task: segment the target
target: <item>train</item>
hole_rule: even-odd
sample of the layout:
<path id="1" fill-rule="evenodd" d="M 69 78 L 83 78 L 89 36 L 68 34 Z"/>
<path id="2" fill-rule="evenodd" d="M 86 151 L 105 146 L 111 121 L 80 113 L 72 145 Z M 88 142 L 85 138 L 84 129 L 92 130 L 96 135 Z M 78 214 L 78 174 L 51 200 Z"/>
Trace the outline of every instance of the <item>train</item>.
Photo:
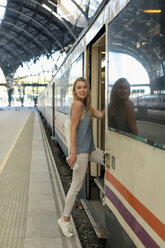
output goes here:
<path id="1" fill-rule="evenodd" d="M 105 248 L 152 248 L 165 247 L 165 182 L 164 178 L 165 172 L 164 160 L 165 156 L 165 124 L 152 123 L 142 119 L 139 121 L 141 130 L 144 135 L 144 129 L 148 138 L 116 130 L 108 126 L 108 106 L 110 99 L 110 93 L 114 83 L 119 77 L 128 77 L 127 70 L 136 79 L 139 75 L 136 64 L 131 64 L 128 69 L 123 55 L 129 55 L 141 64 L 147 73 L 150 81 L 152 92 L 156 91 L 159 84 L 155 85 L 151 82 L 156 82 L 163 73 L 162 66 L 165 56 L 164 46 L 165 42 L 165 23 L 164 18 L 165 0 L 109 0 L 104 2 L 98 12 L 73 45 L 57 72 L 45 90 L 38 98 L 38 110 L 51 130 L 51 136 L 59 145 L 66 157 L 68 154 L 64 126 L 70 112 L 72 101 L 72 87 L 76 78 L 83 76 L 88 80 L 91 90 L 91 105 L 100 110 L 105 109 L 105 120 L 92 120 L 95 145 L 105 151 L 105 166 L 93 163 L 89 163 L 87 175 L 80 193 L 83 204 L 96 212 L 94 218 L 99 227 L 105 234 L 106 239 Z M 159 109 L 158 115 L 165 117 L 163 109 Z M 138 101 L 142 103 L 147 97 L 139 96 Z M 165 86 L 161 85 L 161 90 L 165 90 Z M 155 96 L 152 96 L 152 104 Z"/>
<path id="2" fill-rule="evenodd" d="M 147 109 L 152 109 L 165 110 L 165 94 L 146 94 L 148 95 L 139 96 L 141 97 L 136 97 L 131 99 L 134 104 L 134 107 L 137 108 L 141 106 L 146 108 Z"/>

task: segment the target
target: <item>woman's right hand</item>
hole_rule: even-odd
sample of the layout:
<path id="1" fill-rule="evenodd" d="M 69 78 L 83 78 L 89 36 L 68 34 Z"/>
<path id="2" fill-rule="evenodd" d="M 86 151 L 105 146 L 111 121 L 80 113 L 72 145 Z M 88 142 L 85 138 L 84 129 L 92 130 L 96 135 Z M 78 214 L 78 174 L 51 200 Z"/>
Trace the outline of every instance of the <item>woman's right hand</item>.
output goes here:
<path id="1" fill-rule="evenodd" d="M 72 169 L 74 165 L 75 164 L 77 159 L 77 155 L 76 154 L 72 154 L 66 159 L 68 160 L 66 160 L 70 168 Z"/>

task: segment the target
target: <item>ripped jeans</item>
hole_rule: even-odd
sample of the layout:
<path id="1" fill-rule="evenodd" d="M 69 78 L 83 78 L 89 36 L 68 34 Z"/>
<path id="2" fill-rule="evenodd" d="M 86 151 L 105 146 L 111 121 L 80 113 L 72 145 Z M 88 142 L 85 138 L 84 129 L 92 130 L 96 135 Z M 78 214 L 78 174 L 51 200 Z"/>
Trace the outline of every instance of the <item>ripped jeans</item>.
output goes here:
<path id="1" fill-rule="evenodd" d="M 74 171 L 73 169 L 72 180 L 72 182 L 66 198 L 65 205 L 64 209 L 63 216 L 68 217 L 70 217 L 73 206 L 77 196 L 83 184 L 84 180 L 87 170 L 88 165 L 88 161 L 95 162 L 104 165 L 104 152 L 98 148 L 95 149 L 97 150 L 90 152 L 92 153 L 85 153 L 77 154 L 77 158 L 78 168 L 77 167 Z"/>

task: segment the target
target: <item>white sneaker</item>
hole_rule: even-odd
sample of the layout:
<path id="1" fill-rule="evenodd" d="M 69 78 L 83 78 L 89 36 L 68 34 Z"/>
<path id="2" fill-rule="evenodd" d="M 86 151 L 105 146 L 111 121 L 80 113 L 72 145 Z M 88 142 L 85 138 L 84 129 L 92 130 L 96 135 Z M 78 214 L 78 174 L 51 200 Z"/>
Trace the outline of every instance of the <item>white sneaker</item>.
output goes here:
<path id="1" fill-rule="evenodd" d="M 72 237 L 73 235 L 72 227 L 71 226 L 70 222 L 66 222 L 66 224 L 63 220 L 62 222 L 62 216 L 59 220 L 58 218 L 57 224 L 58 223 L 60 227 L 62 232 L 64 235 L 64 236 L 68 237 Z"/>

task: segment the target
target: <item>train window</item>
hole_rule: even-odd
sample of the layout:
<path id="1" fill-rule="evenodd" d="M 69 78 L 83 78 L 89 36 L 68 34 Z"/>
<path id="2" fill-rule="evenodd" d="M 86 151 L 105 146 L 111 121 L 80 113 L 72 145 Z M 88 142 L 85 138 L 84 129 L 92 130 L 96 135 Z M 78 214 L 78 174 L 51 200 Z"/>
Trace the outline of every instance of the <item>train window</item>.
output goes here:
<path id="1" fill-rule="evenodd" d="M 109 25 L 108 30 L 108 84 L 107 88 L 108 114 L 108 128 L 113 131 L 121 131 L 127 135 L 134 134 L 130 136 L 145 141 L 149 144 L 165 149 L 165 50 L 164 46 L 165 42 L 165 1 L 163 0 L 156 1 L 150 0 L 132 0 Z M 136 120 L 132 117 L 132 122 L 127 110 L 128 106 L 132 106 L 136 115 Z M 137 132 L 135 131 L 135 127 L 137 127 Z M 118 79 L 120 79 L 126 80 L 124 81 Z"/>
<path id="2" fill-rule="evenodd" d="M 78 59 L 76 59 L 75 63 L 74 61 L 71 65 L 64 73 L 59 72 L 58 80 L 56 80 L 55 87 L 55 109 L 58 113 L 59 112 L 66 114 L 69 114 L 71 106 L 72 100 L 73 102 L 72 92 L 73 84 L 76 79 L 77 78 L 83 76 L 83 55 L 84 54 L 80 55 Z"/>

